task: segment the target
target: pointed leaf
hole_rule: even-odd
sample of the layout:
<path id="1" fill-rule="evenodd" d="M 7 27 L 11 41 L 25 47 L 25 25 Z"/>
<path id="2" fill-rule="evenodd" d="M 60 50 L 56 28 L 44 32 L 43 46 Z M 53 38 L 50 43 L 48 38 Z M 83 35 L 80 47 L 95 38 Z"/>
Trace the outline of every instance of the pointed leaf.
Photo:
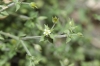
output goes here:
<path id="1" fill-rule="evenodd" d="M 0 13 L 5 16 L 10 15 L 6 12 L 8 11 L 4 11 Z"/>
<path id="2" fill-rule="evenodd" d="M 4 40 L 5 39 L 1 36 L 0 35 L 0 40 Z"/>
<path id="3" fill-rule="evenodd" d="M 66 43 L 70 42 L 71 40 L 72 39 L 68 37 L 66 40 Z"/>
<path id="4" fill-rule="evenodd" d="M 45 36 L 45 40 L 46 38 L 49 42 L 53 43 L 53 38 L 52 38 L 49 36 Z"/>
<path id="5" fill-rule="evenodd" d="M 16 5 L 16 11 L 18 11 L 20 7 L 20 4 L 18 2 Z"/>
<path id="6" fill-rule="evenodd" d="M 40 42 L 44 41 L 44 37 L 43 35 L 40 39 Z"/>

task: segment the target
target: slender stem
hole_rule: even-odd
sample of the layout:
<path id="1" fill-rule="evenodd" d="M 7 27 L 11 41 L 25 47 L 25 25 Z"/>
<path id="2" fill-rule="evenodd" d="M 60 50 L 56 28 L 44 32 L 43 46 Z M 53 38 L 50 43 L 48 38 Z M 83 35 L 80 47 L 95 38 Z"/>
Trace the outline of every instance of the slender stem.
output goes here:
<path id="1" fill-rule="evenodd" d="M 51 31 L 55 26 L 57 24 L 53 24 L 52 29 L 51 27 Z"/>
<path id="2" fill-rule="evenodd" d="M 23 37 L 22 40 L 27 40 L 34 39 L 38 39 L 42 37 L 40 36 L 26 36 L 28 37 Z"/>
<path id="3" fill-rule="evenodd" d="M 14 6 L 15 4 L 16 3 L 12 3 L 10 4 L 7 6 L 6 6 L 0 10 L 1 13 L 3 11 L 10 7 Z"/>
<path id="4" fill-rule="evenodd" d="M 30 59 L 30 63 L 29 66 L 32 66 L 32 61 Z"/>
<path id="5" fill-rule="evenodd" d="M 17 40 L 19 40 L 19 38 L 15 36 L 10 34 L 11 33 L 7 33 L 0 31 L 0 34 L 13 38 Z"/>
<path id="6" fill-rule="evenodd" d="M 26 40 L 35 39 L 40 39 L 42 37 L 40 36 L 28 36 L 21 38 L 22 40 Z M 17 36 L 11 35 L 11 34 L 0 31 L 0 34 L 13 38 L 17 40 L 19 40 L 19 38 Z M 58 38 L 63 38 L 68 36 L 65 35 L 56 35 L 53 37 Z"/>
<path id="7" fill-rule="evenodd" d="M 19 41 L 20 41 L 20 42 L 24 48 L 27 53 L 27 54 L 31 56 L 31 54 L 25 44 L 24 41 L 19 38 L 19 37 L 12 35 L 11 34 L 0 31 L 0 34 L 6 36 L 10 37 Z"/>
<path id="8" fill-rule="evenodd" d="M 36 39 L 38 39 L 42 37 L 40 36 L 32 36 L 24 37 L 20 39 L 19 37 L 12 35 L 9 33 L 7 33 L 0 31 L 0 34 L 6 36 L 10 37 L 19 41 L 20 41 L 20 42 L 24 48 L 28 55 L 32 56 L 27 47 L 26 46 L 25 42 L 23 40 Z M 66 37 L 66 35 L 56 35 L 55 38 L 61 38 Z"/>
<path id="9" fill-rule="evenodd" d="M 67 35 L 56 35 L 55 38 L 63 38 L 67 37 Z"/>
<path id="10" fill-rule="evenodd" d="M 39 39 L 43 36 L 26 36 L 28 37 L 23 37 L 22 40 L 26 40 L 35 39 Z M 63 38 L 68 36 L 65 35 L 56 35 L 53 37 L 58 38 Z"/>
<path id="11" fill-rule="evenodd" d="M 26 43 L 22 40 L 20 40 L 21 43 L 29 56 L 32 56 L 25 44 Z"/>

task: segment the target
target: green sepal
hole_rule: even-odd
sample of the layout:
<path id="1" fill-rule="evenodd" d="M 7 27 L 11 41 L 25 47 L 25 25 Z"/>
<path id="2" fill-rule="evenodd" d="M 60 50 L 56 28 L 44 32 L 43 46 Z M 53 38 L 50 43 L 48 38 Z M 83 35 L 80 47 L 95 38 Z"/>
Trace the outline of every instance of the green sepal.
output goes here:
<path id="1" fill-rule="evenodd" d="M 52 43 L 54 42 L 52 37 L 49 35 L 50 36 L 45 36 L 45 39 Z"/>

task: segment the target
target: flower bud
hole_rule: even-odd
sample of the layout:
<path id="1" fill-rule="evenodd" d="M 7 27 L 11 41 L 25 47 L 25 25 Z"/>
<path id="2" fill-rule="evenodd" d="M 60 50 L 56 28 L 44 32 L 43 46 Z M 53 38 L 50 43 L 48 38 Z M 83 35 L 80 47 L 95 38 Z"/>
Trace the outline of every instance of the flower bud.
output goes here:
<path id="1" fill-rule="evenodd" d="M 31 2 L 30 5 L 32 8 L 37 8 L 37 6 L 35 2 Z"/>
<path id="2" fill-rule="evenodd" d="M 40 45 L 36 44 L 35 43 L 34 47 L 37 51 L 41 51 L 42 49 Z"/>
<path id="3" fill-rule="evenodd" d="M 59 17 L 58 19 L 55 15 L 55 17 L 52 17 L 52 19 L 53 23 L 57 23 L 59 21 Z"/>

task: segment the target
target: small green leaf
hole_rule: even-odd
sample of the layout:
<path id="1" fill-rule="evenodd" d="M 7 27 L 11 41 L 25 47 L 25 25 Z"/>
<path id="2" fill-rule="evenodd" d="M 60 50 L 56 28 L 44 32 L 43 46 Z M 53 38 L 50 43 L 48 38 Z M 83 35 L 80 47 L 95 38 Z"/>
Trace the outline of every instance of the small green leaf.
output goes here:
<path id="1" fill-rule="evenodd" d="M 68 37 L 66 40 L 66 43 L 70 42 L 71 40 L 72 39 Z"/>
<path id="2" fill-rule="evenodd" d="M 54 42 L 52 38 L 50 36 L 48 39 L 52 44 Z"/>
<path id="3" fill-rule="evenodd" d="M 0 13 L 4 16 L 10 15 L 6 12 L 8 11 L 4 11 Z"/>
<path id="4" fill-rule="evenodd" d="M 79 32 L 78 34 L 77 32 L 77 35 L 83 37 L 83 34 Z"/>
<path id="5" fill-rule="evenodd" d="M 39 64 L 40 60 L 35 60 L 34 62 L 35 66 L 37 64 Z"/>
<path id="6" fill-rule="evenodd" d="M 17 12 L 20 8 L 20 4 L 18 2 L 16 5 L 16 10 Z"/>
<path id="7" fill-rule="evenodd" d="M 43 30 L 42 26 L 38 24 L 36 24 L 36 25 L 39 30 Z"/>
<path id="8" fill-rule="evenodd" d="M 70 28 L 73 30 L 74 30 L 78 27 L 76 26 Z"/>
<path id="9" fill-rule="evenodd" d="M 38 20 L 44 20 L 48 18 L 45 16 L 41 16 L 36 19 Z"/>
<path id="10" fill-rule="evenodd" d="M 4 15 L 0 14 L 0 17 L 4 17 Z"/>
<path id="11" fill-rule="evenodd" d="M 50 36 L 53 40 L 54 39 L 54 35 L 52 34 L 50 34 Z"/>
<path id="12" fill-rule="evenodd" d="M 40 42 L 44 41 L 44 37 L 43 35 L 40 39 Z"/>
<path id="13" fill-rule="evenodd" d="M 64 33 L 66 33 L 68 36 L 70 33 L 70 31 L 69 30 L 65 30 Z"/>
<path id="14" fill-rule="evenodd" d="M 45 29 L 49 29 L 50 28 L 46 25 L 45 24 Z"/>
<path id="15" fill-rule="evenodd" d="M 60 62 L 61 66 L 64 66 L 63 62 L 61 60 Z"/>
<path id="16" fill-rule="evenodd" d="M 52 38 L 49 36 L 45 36 L 45 39 L 52 43 L 53 43 L 53 38 Z"/>
<path id="17" fill-rule="evenodd" d="M 16 11 L 18 11 L 20 7 L 20 3 L 19 0 L 13 0 L 13 2 L 14 2 L 16 7 Z"/>
<path id="18" fill-rule="evenodd" d="M 32 28 L 36 25 L 33 24 L 35 23 L 31 21 L 27 21 L 24 25 L 28 28 Z"/>
<path id="19" fill-rule="evenodd" d="M 26 53 L 26 58 L 29 59 L 31 59 L 32 56 L 27 54 Z"/>
<path id="20" fill-rule="evenodd" d="M 25 37 L 27 35 L 25 34 L 21 32 L 22 33 L 19 33 L 20 38 L 21 37 Z"/>
<path id="21" fill-rule="evenodd" d="M 94 14 L 94 18 L 98 20 L 100 20 L 100 15 Z"/>
<path id="22" fill-rule="evenodd" d="M 4 39 L 0 34 L 0 40 L 4 40 Z"/>

